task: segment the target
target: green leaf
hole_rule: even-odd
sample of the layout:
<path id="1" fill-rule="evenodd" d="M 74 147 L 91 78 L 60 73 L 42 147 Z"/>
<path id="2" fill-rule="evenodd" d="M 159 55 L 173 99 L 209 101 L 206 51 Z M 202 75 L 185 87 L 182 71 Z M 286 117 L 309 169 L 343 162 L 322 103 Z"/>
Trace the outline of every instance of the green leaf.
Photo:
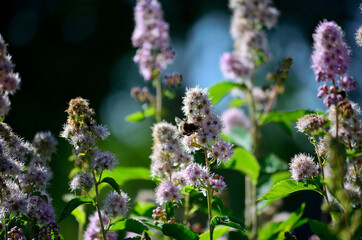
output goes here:
<path id="1" fill-rule="evenodd" d="M 185 186 L 182 190 L 184 192 L 189 194 L 195 191 L 197 191 L 197 189 L 194 189 L 196 188 L 190 185 Z"/>
<path id="2" fill-rule="evenodd" d="M 144 116 L 147 118 L 155 115 L 156 113 L 156 108 L 150 107 L 151 108 L 146 108 L 144 112 Z"/>
<path id="3" fill-rule="evenodd" d="M 144 233 L 142 232 L 149 230 L 147 229 L 149 228 L 139 221 L 134 219 L 125 219 L 115 223 L 110 227 L 110 231 L 117 231 L 121 230 L 135 233 L 140 234 Z"/>
<path id="4" fill-rule="evenodd" d="M 234 127 L 226 137 L 226 138 L 234 144 L 240 147 L 244 148 L 249 151 L 251 151 L 252 145 L 252 140 L 251 136 L 247 130 L 241 127 Z"/>
<path id="5" fill-rule="evenodd" d="M 286 122 L 280 121 L 282 122 L 276 122 L 276 124 L 290 136 L 293 137 L 293 130 L 291 122 Z"/>
<path id="6" fill-rule="evenodd" d="M 85 225 L 86 221 L 86 216 L 85 212 L 80 210 L 79 208 L 75 208 L 72 212 L 71 214 L 76 218 L 77 222 L 83 225 Z"/>
<path id="7" fill-rule="evenodd" d="M 246 150 L 241 148 L 236 148 L 235 150 L 234 148 L 234 153 L 230 160 L 234 161 L 230 163 L 232 164 L 231 168 L 239 171 L 250 177 L 253 181 L 257 181 L 259 176 L 260 168 L 259 164 L 256 158 L 250 153 Z"/>
<path id="8" fill-rule="evenodd" d="M 83 204 L 94 204 L 94 201 L 91 199 L 84 197 L 77 197 L 68 202 L 63 210 L 62 214 L 61 214 L 59 219 L 58 221 L 59 223 L 64 220 L 67 216 L 71 214 L 73 210 L 77 208 L 79 206 Z"/>
<path id="9" fill-rule="evenodd" d="M 303 225 L 297 222 L 306 223 L 306 220 L 302 219 L 302 222 L 300 219 L 302 216 L 304 212 L 305 207 L 305 203 L 303 203 L 297 210 L 292 213 L 291 214 L 288 219 L 283 222 L 272 223 L 268 225 L 261 230 L 259 232 L 259 236 L 258 240 L 270 240 L 268 239 L 283 240 L 284 238 L 284 233 L 291 230 L 297 226 Z"/>
<path id="10" fill-rule="evenodd" d="M 247 231 L 246 230 L 246 227 L 244 223 L 239 219 L 235 217 L 229 216 L 225 216 L 219 217 L 221 216 L 216 216 L 212 218 L 211 223 L 211 228 L 214 228 L 219 225 L 225 225 L 239 230 L 243 232 Z"/>
<path id="11" fill-rule="evenodd" d="M 346 156 L 348 158 L 361 156 L 362 155 L 362 151 L 352 150 L 351 151 L 347 151 Z"/>
<path id="12" fill-rule="evenodd" d="M 104 177 L 111 177 L 116 180 L 117 184 L 121 187 L 126 181 L 139 179 L 150 180 L 151 180 L 151 174 L 148 168 L 140 167 L 128 167 L 120 166 L 115 168 L 114 167 L 113 171 L 104 171 L 103 174 Z"/>
<path id="13" fill-rule="evenodd" d="M 235 108 L 243 106 L 247 104 L 249 102 L 245 99 L 239 98 L 235 98 L 232 100 L 231 101 L 228 106 L 230 107 L 228 108 Z"/>
<path id="14" fill-rule="evenodd" d="M 147 202 L 143 204 L 139 202 L 136 202 L 133 208 L 133 214 L 137 216 L 140 216 L 152 218 L 152 215 L 153 211 L 156 207 L 156 205 Z"/>
<path id="15" fill-rule="evenodd" d="M 125 120 L 129 122 L 137 122 L 141 121 L 145 119 L 144 113 L 141 111 L 137 111 L 139 112 L 136 112 L 126 116 Z"/>
<path id="16" fill-rule="evenodd" d="M 174 209 L 175 207 L 172 201 L 168 201 L 166 204 L 166 214 L 167 220 L 168 220 L 174 216 Z"/>
<path id="17" fill-rule="evenodd" d="M 199 238 L 199 236 L 194 232 L 190 229 L 180 224 L 163 224 L 162 229 L 163 234 L 170 237 L 174 238 L 177 240 L 198 240 Z"/>
<path id="18" fill-rule="evenodd" d="M 224 204 L 220 196 L 214 196 L 212 202 L 212 209 L 214 210 L 222 216 L 231 216 L 232 214 L 232 213 Z"/>
<path id="19" fill-rule="evenodd" d="M 225 81 L 221 82 L 220 82 L 210 87 L 209 91 L 209 95 L 212 100 L 212 103 L 215 105 L 220 102 L 222 98 L 226 96 L 233 88 L 238 88 L 244 90 L 248 89 L 247 88 L 245 84 L 241 84 L 233 82 Z"/>
<path id="20" fill-rule="evenodd" d="M 274 185 L 265 195 L 258 199 L 258 201 L 263 200 L 267 200 L 278 199 L 283 198 L 294 192 L 298 191 L 307 190 L 312 190 L 317 192 L 322 195 L 322 193 L 318 190 L 318 186 L 313 184 L 308 183 L 298 182 L 293 179 L 289 179 L 278 182 Z"/>
<path id="21" fill-rule="evenodd" d="M 170 90 L 164 90 L 163 92 L 163 96 L 165 96 L 167 98 L 171 100 L 175 98 L 176 96 L 175 92 L 174 92 Z"/>
<path id="22" fill-rule="evenodd" d="M 262 116 L 260 119 L 260 124 L 263 125 L 269 122 L 295 122 L 301 117 L 307 114 L 310 114 L 315 112 L 313 111 L 303 109 L 299 110 L 293 111 L 290 112 L 280 111 L 275 111 L 269 112 L 266 116 Z"/>
<path id="23" fill-rule="evenodd" d="M 280 171 L 275 173 L 270 176 L 270 179 L 273 185 L 283 180 L 290 179 L 291 175 L 292 174 L 288 171 Z"/>
<path id="24" fill-rule="evenodd" d="M 120 193 L 120 188 L 116 181 L 111 177 L 105 177 L 105 179 L 104 177 L 100 183 L 107 183 L 118 193 Z"/>
<path id="25" fill-rule="evenodd" d="M 287 169 L 288 167 L 287 163 L 286 163 L 277 156 L 278 155 L 272 154 L 268 154 L 260 163 L 260 165 L 263 172 L 268 173 L 274 173 L 278 171 Z"/>
<path id="26" fill-rule="evenodd" d="M 263 240 L 276 239 L 278 234 L 279 234 L 278 229 L 278 228 L 280 224 L 279 222 L 273 222 L 268 225 L 263 227 L 262 229 L 258 231 L 258 240 Z"/>
<path id="27" fill-rule="evenodd" d="M 157 230 L 162 231 L 162 227 L 163 225 L 162 223 L 157 225 L 154 224 L 154 221 L 145 219 L 140 219 L 141 222 L 145 225 L 149 227 L 153 228 Z"/>
<path id="28" fill-rule="evenodd" d="M 315 233 L 320 239 L 325 240 L 337 240 L 336 236 L 331 233 L 327 225 L 316 220 L 312 220 L 309 222 L 310 226 L 310 227 L 313 233 Z"/>
<path id="29" fill-rule="evenodd" d="M 292 212 L 292 213 L 287 220 L 286 220 L 280 224 L 279 229 L 284 232 L 287 231 L 289 231 L 293 229 L 299 220 L 302 216 L 304 212 L 305 207 L 305 203 L 303 203 L 296 211 Z"/>
<path id="30" fill-rule="evenodd" d="M 230 230 L 231 227 L 225 226 L 224 227 L 220 227 L 215 229 L 213 233 L 213 239 L 216 239 L 220 237 L 225 234 L 228 230 Z M 210 238 L 210 232 L 208 231 L 200 235 L 200 240 L 209 240 Z"/>

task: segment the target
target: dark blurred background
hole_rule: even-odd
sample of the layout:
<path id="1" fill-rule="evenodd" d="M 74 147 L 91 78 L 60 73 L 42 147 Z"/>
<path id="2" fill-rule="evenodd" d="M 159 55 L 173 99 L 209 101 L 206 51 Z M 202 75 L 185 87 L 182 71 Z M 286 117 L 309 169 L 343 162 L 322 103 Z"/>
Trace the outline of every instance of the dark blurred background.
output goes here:
<path id="1" fill-rule="evenodd" d="M 133 14 L 135 0 L 1 0 L 0 15 L 0 32 L 9 46 L 9 52 L 22 79 L 21 90 L 11 97 L 12 109 L 6 119 L 16 132 L 30 141 L 37 131 L 51 130 L 57 137 L 66 119 L 65 110 L 70 99 L 79 96 L 90 100 L 91 106 L 96 110 L 98 122 L 108 126 L 113 134 L 102 144 L 103 148 L 110 150 L 117 154 L 121 165 L 130 166 L 149 166 L 150 161 L 148 157 L 151 151 L 151 120 L 138 123 L 128 123 L 124 121 L 125 116 L 140 109 L 140 105 L 129 97 L 130 87 L 150 85 L 139 76 L 137 67 L 132 60 L 135 50 L 131 44 L 130 38 L 134 27 Z M 362 48 L 357 47 L 354 40 L 354 34 L 358 26 L 362 24 L 362 16 L 358 7 L 361 1 L 355 0 L 307 0 L 301 1 L 275 0 L 274 4 L 281 12 L 279 23 L 273 31 L 268 31 L 269 47 L 273 57 L 272 61 L 259 71 L 257 80 L 261 85 L 265 78 L 265 73 L 274 69 L 285 55 L 293 56 L 294 61 L 286 92 L 278 101 L 277 108 L 284 110 L 294 110 L 302 108 L 315 109 L 324 109 L 321 100 L 316 97 L 318 84 L 315 82 L 310 60 L 312 49 L 312 33 L 319 22 L 324 19 L 336 21 L 346 33 L 346 40 L 352 51 L 350 73 L 361 84 L 361 72 Z M 219 68 L 219 59 L 222 53 L 232 49 L 232 43 L 229 35 L 230 13 L 225 0 L 201 0 L 197 1 L 177 0 L 169 1 L 161 0 L 165 19 L 170 25 L 171 45 L 176 49 L 176 61 L 168 68 L 167 72 L 177 71 L 183 74 L 185 81 L 182 89 L 178 89 L 178 98 L 165 104 L 168 109 L 166 119 L 170 121 L 176 116 L 182 117 L 179 107 L 184 88 L 194 86 L 209 87 L 223 78 Z M 305 137 L 297 133 L 293 138 L 270 125 L 263 130 L 267 133 L 264 139 L 266 150 L 273 152 L 287 162 L 293 154 L 302 151 L 313 151 Z M 54 175 L 50 189 L 58 215 L 65 204 L 61 195 L 68 192 L 68 174 L 73 165 L 66 160 L 71 153 L 71 147 L 62 139 L 58 138 L 59 142 L 58 151 L 52 163 Z M 318 218 L 320 199 L 317 194 L 301 193 L 286 199 L 285 209 L 289 211 L 295 210 L 301 203 L 307 201 L 306 217 Z M 73 217 L 68 217 L 61 225 L 61 232 L 67 240 L 76 239 L 77 226 Z M 143 181 L 134 181 L 125 184 L 124 189 L 133 199 L 139 189 L 154 188 L 154 183 Z M 295 233 L 305 240 L 311 233 L 307 225 Z M 361 104 L 361 85 L 350 96 L 355 101 Z M 242 179 L 241 175 L 230 174 L 226 181 Z M 241 208 L 235 199 L 231 207 L 241 214 Z M 217 108 L 219 112 L 226 105 L 224 100 Z"/>

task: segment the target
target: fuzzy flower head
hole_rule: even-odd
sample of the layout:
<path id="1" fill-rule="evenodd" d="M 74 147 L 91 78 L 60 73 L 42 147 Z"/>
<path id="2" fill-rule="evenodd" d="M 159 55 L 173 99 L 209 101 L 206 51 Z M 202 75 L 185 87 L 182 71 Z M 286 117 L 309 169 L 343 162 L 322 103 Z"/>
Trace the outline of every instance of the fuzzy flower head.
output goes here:
<path id="1" fill-rule="evenodd" d="M 192 161 L 193 161 L 193 157 L 185 152 L 180 140 L 177 136 L 179 135 L 178 129 L 173 125 L 164 121 L 154 125 L 152 129 L 152 133 L 154 144 L 150 158 L 152 160 L 151 165 L 151 172 L 153 176 L 157 176 L 165 179 L 169 179 L 172 175 L 172 172 L 177 171 L 183 169 L 185 165 Z"/>
<path id="2" fill-rule="evenodd" d="M 219 141 L 212 145 L 207 154 L 208 158 L 216 160 L 219 165 L 222 161 L 229 161 L 231 157 L 233 154 L 232 145 L 222 140 L 219 140 Z"/>
<path id="3" fill-rule="evenodd" d="M 357 31 L 355 35 L 355 39 L 358 46 L 362 47 L 362 26 L 360 26 Z"/>
<path id="4" fill-rule="evenodd" d="M 306 179 L 312 178 L 318 175 L 318 165 L 314 163 L 314 159 L 310 156 L 302 153 L 296 155 L 291 159 L 291 163 L 289 164 L 290 168 L 290 171 L 292 175 L 291 177 L 297 181 L 306 181 Z"/>
<path id="5" fill-rule="evenodd" d="M 156 202 L 160 205 L 161 205 L 169 201 L 171 201 L 180 202 L 183 197 L 181 193 L 180 194 L 181 188 L 181 187 L 171 182 L 161 182 L 157 188 L 156 191 L 156 196 L 155 194 Z"/>
<path id="6" fill-rule="evenodd" d="M 118 164 L 118 160 L 117 160 L 115 155 L 107 151 L 105 152 L 98 151 L 96 155 L 94 157 L 91 162 L 91 168 L 98 171 L 109 170 L 113 170 L 114 166 Z"/>
<path id="7" fill-rule="evenodd" d="M 185 146 L 188 150 L 190 152 L 194 151 L 200 148 L 211 149 L 211 155 L 219 160 L 217 161 L 228 160 L 231 155 L 232 155 L 231 146 L 225 143 L 220 140 L 220 135 L 222 127 L 222 122 L 219 116 L 214 113 L 212 104 L 206 89 L 201 89 L 198 87 L 194 87 L 196 88 L 187 89 L 186 94 L 183 100 L 183 105 L 184 105 L 182 109 L 186 117 L 186 121 L 189 123 L 193 123 L 197 128 L 193 134 L 184 136 L 183 138 L 183 142 Z M 226 151 L 223 153 L 219 153 L 218 151 L 220 147 Z M 225 159 L 220 158 L 225 157 Z"/>
<path id="8" fill-rule="evenodd" d="M 163 19 L 161 6 L 157 0 L 138 0 L 134 11 L 135 21 L 136 25 L 132 37 L 132 42 L 134 46 L 138 48 L 133 61 L 139 64 L 140 72 L 145 80 L 151 80 L 157 76 L 172 62 L 175 55 L 174 51 L 169 46 L 169 26 Z"/>
<path id="9" fill-rule="evenodd" d="M 162 11 L 160 3 L 156 0 L 138 0 L 134 11 L 135 21 L 136 25 L 132 37 L 132 42 L 135 47 L 143 47 L 159 49 L 167 46 L 169 42 L 169 36 L 168 31 L 169 27 L 167 23 L 163 20 Z"/>
<path id="10" fill-rule="evenodd" d="M 86 229 L 84 233 L 84 240 L 98 240 L 103 239 L 103 238 L 101 230 L 101 226 L 97 212 L 95 212 L 95 213 L 89 216 L 89 222 Z M 108 240 L 117 240 L 117 233 L 113 231 L 109 231 L 106 236 Z M 104 213 L 105 212 L 101 212 L 101 213 L 103 224 L 105 227 L 109 223 L 109 219 L 107 217 Z"/>
<path id="11" fill-rule="evenodd" d="M 120 194 L 115 191 L 113 191 L 107 195 L 104 201 L 104 205 L 103 210 L 106 215 L 111 218 L 119 217 L 123 218 L 126 216 L 129 209 L 129 203 L 128 203 L 130 199 L 126 193 L 122 192 Z"/>
<path id="12" fill-rule="evenodd" d="M 6 184 L 7 188 L 2 190 L 7 192 L 6 193 L 5 197 L 4 195 L 1 204 L 1 212 L 10 212 L 15 216 L 16 216 L 20 213 L 26 214 L 27 199 L 27 195 L 16 186 L 15 185 L 17 184 L 7 181 L 6 180 L 5 186 Z M 10 187 L 14 189 L 12 189 L 8 188 Z"/>
<path id="13" fill-rule="evenodd" d="M 97 125 L 93 117 L 95 113 L 93 109 L 89 107 L 89 101 L 82 98 L 75 98 L 70 101 L 69 107 L 66 111 L 68 114 L 67 123 L 63 126 L 63 130 L 60 135 L 62 137 L 68 140 L 74 147 L 77 154 L 82 153 L 93 147 L 100 139 L 104 140 L 109 134 L 108 129 L 101 125 Z"/>
<path id="14" fill-rule="evenodd" d="M 5 115 L 9 112 L 11 103 L 10 102 L 8 95 L 0 94 L 0 116 L 4 116 Z"/>
<path id="15" fill-rule="evenodd" d="M 46 186 L 47 186 L 49 181 L 52 177 L 52 174 L 50 170 L 46 167 L 33 165 L 33 166 L 28 167 L 27 171 L 23 176 L 21 180 L 21 185 L 25 188 L 23 189 L 45 190 Z"/>
<path id="16" fill-rule="evenodd" d="M 297 128 L 299 132 L 305 133 L 309 133 L 320 130 L 321 129 L 329 122 L 321 116 L 316 114 L 308 114 L 298 119 L 297 123 L 296 124 L 296 128 Z"/>
<path id="17" fill-rule="evenodd" d="M 186 182 L 187 185 L 190 185 L 195 187 L 196 188 L 203 187 L 207 186 L 207 181 L 209 180 L 209 176 L 208 169 L 205 167 L 203 167 L 197 163 L 192 163 L 185 169 L 184 174 L 184 178 Z"/>
<path id="18" fill-rule="evenodd" d="M 246 129 L 249 129 L 251 126 L 250 120 L 247 117 L 242 109 L 236 108 L 229 108 L 222 113 L 222 120 L 224 124 L 223 132 L 227 134 L 235 127 L 242 127 Z"/>
<path id="19" fill-rule="evenodd" d="M 238 54 L 234 53 L 227 52 L 222 55 L 220 59 L 220 68 L 225 78 L 233 80 L 240 82 L 243 77 L 246 77 L 250 75 L 253 66 L 246 59 L 239 56 Z"/>
<path id="20" fill-rule="evenodd" d="M 209 178 L 209 184 L 213 190 L 214 191 L 220 194 L 222 190 L 224 190 L 226 187 L 226 185 L 224 181 L 223 182 L 223 177 L 217 174 L 215 174 Z"/>
<path id="21" fill-rule="evenodd" d="M 28 199 L 27 210 L 28 216 L 29 216 L 35 219 L 39 222 L 44 223 L 55 220 L 55 213 L 53 208 L 45 201 L 40 197 L 36 196 L 33 196 Z"/>
<path id="22" fill-rule="evenodd" d="M 245 20 L 250 25 L 260 26 L 264 26 L 269 29 L 275 26 L 277 22 L 279 14 L 279 11 L 270 5 L 271 1 L 260 1 L 238 0 L 229 0 L 229 7 L 233 10 L 240 20 Z"/>
<path id="23" fill-rule="evenodd" d="M 89 189 L 93 186 L 94 182 L 94 181 L 91 175 L 88 173 L 80 172 L 82 173 L 77 173 L 73 178 L 70 183 L 70 187 L 71 191 L 75 191 L 77 189 L 83 189 L 81 188 Z"/>
<path id="24" fill-rule="evenodd" d="M 33 144 L 34 150 L 36 153 L 40 153 L 43 155 L 49 156 L 55 152 L 56 151 L 57 141 L 53 135 L 49 131 L 47 132 L 38 132 L 34 137 Z"/>
<path id="25" fill-rule="evenodd" d="M 0 34 L 0 93 L 0 116 L 5 116 L 10 109 L 10 101 L 8 97 L 9 94 L 14 94 L 20 87 L 20 83 L 21 81 L 18 73 L 14 73 L 14 65 L 11 60 L 11 56 L 7 53 L 7 45 Z"/>
<path id="26" fill-rule="evenodd" d="M 7 232 L 7 238 L 8 240 L 11 239 L 11 240 L 13 239 L 22 240 L 26 240 L 26 238 L 23 234 L 23 229 L 16 226 L 15 226 L 11 228 L 10 231 Z"/>
<path id="27" fill-rule="evenodd" d="M 212 142 L 210 141 L 215 141 L 218 139 L 222 126 L 220 118 L 213 111 L 210 98 L 209 97 L 206 89 L 202 89 L 198 87 L 193 88 L 186 90 L 186 95 L 183 100 L 183 105 L 184 105 L 182 109 L 187 119 L 185 120 L 189 123 L 193 123 L 197 127 L 197 131 L 188 138 L 194 138 L 192 142 L 198 145 L 207 147 L 206 146 Z"/>
<path id="28" fill-rule="evenodd" d="M 165 86 L 173 88 L 177 86 L 180 86 L 183 80 L 183 79 L 182 75 L 176 72 L 173 73 L 169 75 L 165 75 L 163 82 L 163 83 Z"/>
<path id="29" fill-rule="evenodd" d="M 314 45 L 314 51 L 312 57 L 312 67 L 314 71 L 318 82 L 323 81 L 332 81 L 336 75 L 341 76 L 347 73 L 349 60 L 350 60 L 350 52 L 348 47 L 344 40 L 344 34 L 341 28 L 334 22 L 325 20 L 319 24 L 315 31 L 313 35 Z"/>

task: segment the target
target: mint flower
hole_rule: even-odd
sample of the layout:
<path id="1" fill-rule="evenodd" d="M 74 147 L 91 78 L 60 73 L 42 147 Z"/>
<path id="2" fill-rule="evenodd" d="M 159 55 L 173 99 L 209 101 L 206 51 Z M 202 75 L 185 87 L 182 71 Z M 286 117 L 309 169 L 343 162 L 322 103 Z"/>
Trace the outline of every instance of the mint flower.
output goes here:
<path id="1" fill-rule="evenodd" d="M 14 94 L 20 87 L 20 78 L 18 73 L 14 73 L 14 69 L 15 65 L 12 63 L 11 58 L 7 51 L 7 45 L 0 34 L 0 116 L 5 116 L 10 109 L 10 101 L 8 97 L 9 94 Z"/>
<path id="2" fill-rule="evenodd" d="M 314 45 L 314 51 L 312 57 L 312 67 L 314 71 L 318 82 L 323 81 L 332 81 L 336 75 L 341 76 L 347 73 L 348 68 L 348 64 L 350 60 L 350 52 L 348 47 L 344 40 L 344 34 L 342 30 L 336 23 L 332 21 L 327 21 L 325 20 L 319 24 L 315 31 L 313 35 Z"/>
<path id="3" fill-rule="evenodd" d="M 107 195 L 104 201 L 104 203 L 103 210 L 106 215 L 111 218 L 120 217 L 122 218 L 126 216 L 128 212 L 129 208 L 129 203 L 130 199 L 126 193 L 122 192 L 120 194 L 115 191 L 113 191 Z"/>
<path id="4" fill-rule="evenodd" d="M 176 202 L 180 202 L 180 201 L 183 197 L 181 193 L 180 194 L 181 188 L 181 187 L 171 182 L 161 182 L 157 188 L 156 190 L 155 199 L 157 204 L 161 205 L 167 202 L 172 200 Z"/>
<path id="5" fill-rule="evenodd" d="M 172 63 L 175 54 L 172 48 L 168 47 L 170 39 L 169 38 L 169 25 L 164 21 L 161 6 L 157 0 L 138 0 L 134 11 L 135 21 L 136 25 L 132 37 L 133 46 L 138 48 L 133 60 L 139 64 L 140 72 L 145 80 L 149 80 L 160 74 L 165 69 L 168 64 Z"/>
<path id="6" fill-rule="evenodd" d="M 295 180 L 297 181 L 301 181 L 305 182 L 306 180 L 307 179 L 312 178 L 318 175 L 318 166 L 315 162 L 314 164 L 314 159 L 310 156 L 302 153 L 296 155 L 291 159 L 291 163 L 289 164 L 290 168 L 290 171 L 292 175 L 291 177 Z"/>

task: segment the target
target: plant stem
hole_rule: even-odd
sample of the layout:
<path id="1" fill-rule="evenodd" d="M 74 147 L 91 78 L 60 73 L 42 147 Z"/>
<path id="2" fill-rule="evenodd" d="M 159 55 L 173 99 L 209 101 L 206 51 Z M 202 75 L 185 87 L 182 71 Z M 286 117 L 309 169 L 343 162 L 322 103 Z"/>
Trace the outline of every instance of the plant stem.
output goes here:
<path id="1" fill-rule="evenodd" d="M 249 176 L 245 175 L 245 208 L 244 213 L 245 223 L 247 226 L 251 226 L 252 222 L 251 221 L 251 212 L 247 209 L 250 209 L 251 199 L 251 180 Z"/>
<path id="2" fill-rule="evenodd" d="M 210 240 L 213 240 L 213 228 L 211 227 L 212 213 L 212 208 L 211 204 L 212 198 L 212 190 L 210 185 L 208 183 L 207 185 L 207 195 L 208 213 L 208 217 L 210 236 Z M 210 164 L 207 157 L 207 153 L 206 149 L 204 149 L 205 161 L 206 166 L 209 171 L 210 165 Z"/>
<path id="3" fill-rule="evenodd" d="M 186 225 L 187 227 L 188 224 L 190 212 L 190 205 L 189 207 L 190 199 L 190 194 L 186 194 L 185 198 L 185 202 L 184 217 L 184 225 Z"/>
<path id="4" fill-rule="evenodd" d="M 81 222 L 78 222 L 78 240 L 82 240 L 83 238 L 83 230 L 84 226 L 83 225 Z M 78 206 L 80 207 L 80 211 L 85 212 L 84 205 L 80 205 L 82 206 Z M 83 194 L 81 195 L 84 196 Z M 83 188 L 82 191 L 83 192 Z"/>
<path id="5" fill-rule="evenodd" d="M 323 165 L 320 157 L 319 150 L 317 145 L 317 141 L 315 137 L 315 135 L 313 135 L 313 145 L 314 145 L 318 160 L 321 171 L 322 180 L 323 188 L 323 194 L 325 199 L 328 206 L 329 208 L 330 206 L 330 204 L 326 190 L 325 182 L 325 178 Z"/>
<path id="6" fill-rule="evenodd" d="M 256 117 L 256 106 L 254 98 L 252 93 L 254 84 L 253 79 L 254 78 L 250 78 L 249 101 L 250 99 L 249 114 L 250 118 L 252 127 L 251 126 L 252 142 L 252 152 L 257 159 L 256 152 L 257 154 L 258 134 L 258 123 Z M 257 181 L 255 181 L 249 180 L 250 187 L 250 191 L 246 197 L 249 197 L 250 201 L 250 208 L 249 208 L 251 220 L 252 232 L 252 239 L 256 239 L 258 226 L 257 211 L 256 205 L 257 185 Z"/>
<path id="7" fill-rule="evenodd" d="M 338 140 L 339 137 L 338 136 L 339 127 L 338 120 L 338 104 L 336 104 L 335 107 L 336 115 L 335 119 L 336 129 L 336 134 L 335 138 Z M 333 80 L 332 83 L 333 81 L 334 90 L 336 95 L 338 94 L 336 88 L 337 90 L 334 78 Z"/>
<path id="8" fill-rule="evenodd" d="M 270 111 L 273 104 L 276 98 L 278 91 L 278 85 L 276 84 L 273 88 L 271 97 L 270 97 L 266 106 L 263 113 L 263 116 L 266 116 L 269 112 Z"/>
<path id="9" fill-rule="evenodd" d="M 159 77 L 154 80 L 155 81 L 156 93 L 156 120 L 157 122 L 161 122 L 162 118 L 162 90 L 161 81 Z"/>
<path id="10" fill-rule="evenodd" d="M 252 238 L 255 239 L 256 239 L 258 227 L 257 215 L 257 211 L 256 200 L 257 202 L 256 193 L 257 189 L 256 185 L 256 181 L 251 181 L 252 186 L 251 199 L 251 208 L 252 226 Z"/>
<path id="11" fill-rule="evenodd" d="M 95 183 L 96 199 L 96 206 L 98 213 L 100 223 L 103 236 L 103 239 L 106 240 L 107 240 L 106 234 L 103 223 L 102 218 L 101 212 L 100 209 L 99 201 L 98 184 L 94 171 L 92 171 L 93 177 Z"/>

